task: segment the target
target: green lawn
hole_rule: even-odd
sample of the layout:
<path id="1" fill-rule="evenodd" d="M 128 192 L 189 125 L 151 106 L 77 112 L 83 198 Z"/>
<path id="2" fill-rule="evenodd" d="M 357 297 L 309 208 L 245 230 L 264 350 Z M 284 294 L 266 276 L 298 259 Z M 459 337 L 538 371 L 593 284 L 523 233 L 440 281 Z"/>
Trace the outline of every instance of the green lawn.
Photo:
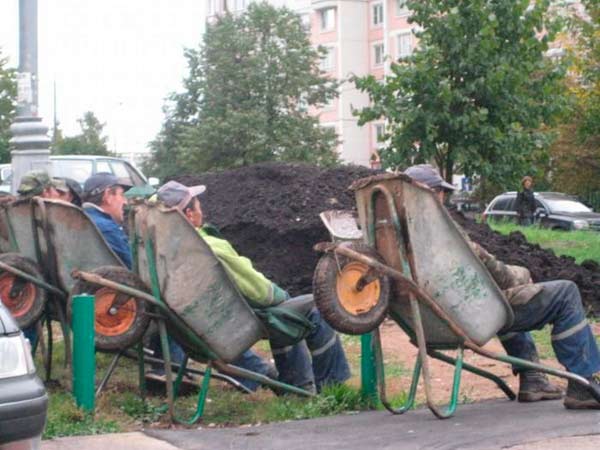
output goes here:
<path id="1" fill-rule="evenodd" d="M 497 222 L 489 224 L 493 229 L 503 234 L 508 234 L 513 231 L 519 231 L 523 233 L 529 242 L 538 244 L 544 248 L 551 249 L 558 255 L 565 255 L 575 257 L 577 264 L 587 259 L 595 260 L 600 263 L 600 233 L 589 231 L 560 231 L 550 230 L 533 226 L 531 227 L 523 227 L 507 222 Z"/>

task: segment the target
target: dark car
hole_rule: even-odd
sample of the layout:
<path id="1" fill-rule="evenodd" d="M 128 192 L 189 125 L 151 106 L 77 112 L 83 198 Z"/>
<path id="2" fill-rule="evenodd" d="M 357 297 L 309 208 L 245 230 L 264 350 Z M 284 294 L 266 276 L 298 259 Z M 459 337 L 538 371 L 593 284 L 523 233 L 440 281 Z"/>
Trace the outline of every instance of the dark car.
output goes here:
<path id="1" fill-rule="evenodd" d="M 600 231 L 600 213 L 594 212 L 575 197 L 566 194 L 553 192 L 538 192 L 534 193 L 536 203 L 535 222 L 545 228 L 561 230 L 593 230 Z M 515 207 L 517 192 L 506 192 L 494 198 L 487 207 L 483 215 L 484 221 L 495 220 L 508 220 L 517 221 L 517 213 Z"/>
<path id="2" fill-rule="evenodd" d="M 42 433 L 45 425 L 48 399 L 44 385 L 36 374 L 29 344 L 4 305 L 0 301 L 0 448 L 3 450 L 39 448 Z"/>

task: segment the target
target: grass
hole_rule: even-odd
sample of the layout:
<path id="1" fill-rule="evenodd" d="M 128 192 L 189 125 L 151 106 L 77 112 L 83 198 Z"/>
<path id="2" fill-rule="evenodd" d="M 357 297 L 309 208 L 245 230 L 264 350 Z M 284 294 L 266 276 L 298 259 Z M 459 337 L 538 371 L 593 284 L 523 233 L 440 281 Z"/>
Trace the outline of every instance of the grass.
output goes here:
<path id="1" fill-rule="evenodd" d="M 587 259 L 589 259 L 600 262 L 600 233 L 591 231 L 565 231 L 551 230 L 534 226 L 530 227 L 522 227 L 510 222 L 493 222 L 489 224 L 493 229 L 503 234 L 508 234 L 514 231 L 521 231 L 529 242 L 539 244 L 542 248 L 551 249 L 558 255 L 564 255 L 573 257 L 578 264 Z"/>

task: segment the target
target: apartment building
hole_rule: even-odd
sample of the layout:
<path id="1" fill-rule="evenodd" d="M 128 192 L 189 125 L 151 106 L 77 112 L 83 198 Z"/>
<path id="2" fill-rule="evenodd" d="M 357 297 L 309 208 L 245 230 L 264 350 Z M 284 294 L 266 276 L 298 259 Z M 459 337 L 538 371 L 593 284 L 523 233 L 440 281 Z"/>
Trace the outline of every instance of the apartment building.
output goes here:
<path id="1" fill-rule="evenodd" d="M 340 80 L 345 80 L 354 75 L 359 76 L 371 74 L 380 80 L 389 71 L 390 61 L 410 54 L 415 46 L 415 38 L 408 20 L 409 11 L 405 6 L 405 0 L 268 0 L 275 6 L 285 6 L 300 14 L 313 43 L 325 47 L 327 53 L 321 62 L 321 69 L 325 74 Z M 342 161 L 367 166 L 377 164 L 378 137 L 384 133 L 384 123 L 370 123 L 360 128 L 353 111 L 368 105 L 368 96 L 357 90 L 353 83 L 344 81 L 341 86 L 338 98 L 319 110 L 312 111 L 317 115 L 322 126 L 334 128 L 341 142 L 338 149 Z M 226 11 L 239 12 L 244 10 L 252 0 L 208 0 L 207 21 Z"/>

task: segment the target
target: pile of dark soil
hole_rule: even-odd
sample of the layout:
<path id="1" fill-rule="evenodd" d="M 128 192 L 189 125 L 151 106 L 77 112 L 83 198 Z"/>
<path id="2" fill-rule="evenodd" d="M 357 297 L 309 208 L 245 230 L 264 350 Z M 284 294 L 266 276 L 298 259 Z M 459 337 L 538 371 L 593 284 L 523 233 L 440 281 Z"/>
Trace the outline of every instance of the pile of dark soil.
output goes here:
<path id="1" fill-rule="evenodd" d="M 241 254 L 250 258 L 258 269 L 293 295 L 310 292 L 312 287 L 312 277 L 319 255 L 311 249 L 315 243 L 329 240 L 329 235 L 319 219 L 319 212 L 330 209 L 355 209 L 354 193 L 347 189 L 354 180 L 373 175 L 375 171 L 362 167 L 348 166 L 331 169 L 321 169 L 313 166 L 296 164 L 268 163 L 222 172 L 180 176 L 173 178 L 186 185 L 205 184 L 208 189 L 202 200 L 206 220 L 219 227 L 223 234 Z M 524 266 L 530 269 L 534 282 L 568 278 L 578 284 L 585 304 L 590 311 L 600 316 L 600 270 L 597 263 L 589 262 L 578 266 L 571 257 L 558 257 L 553 252 L 527 242 L 524 236 L 518 232 L 505 236 L 495 232 L 486 225 L 477 223 L 454 211 L 454 219 L 467 231 L 471 238 L 506 263 Z"/>
<path id="2" fill-rule="evenodd" d="M 527 242 L 525 236 L 518 230 L 507 235 L 503 235 L 492 230 L 488 225 L 478 223 L 458 212 L 453 212 L 453 218 L 468 233 L 472 240 L 478 243 L 504 263 L 518 265 L 526 267 L 530 270 L 534 282 L 548 281 L 562 279 L 571 280 L 577 284 L 581 293 L 584 304 L 590 313 L 596 316 L 600 316 L 600 267 L 597 262 L 589 260 L 584 262 L 580 265 L 576 264 L 574 258 L 567 256 L 556 256 L 552 250 L 543 249 L 538 245 Z"/>
<path id="3" fill-rule="evenodd" d="M 294 295 L 311 292 L 313 271 L 320 255 L 313 250 L 314 243 L 330 240 L 329 235 L 319 217 L 320 212 L 331 209 L 355 209 L 354 193 L 347 189 L 354 180 L 372 175 L 377 172 L 364 167 L 346 166 L 330 169 L 322 169 L 314 166 L 298 164 L 266 163 L 233 170 L 199 175 L 185 175 L 172 178 L 186 185 L 205 184 L 208 192 L 202 197 L 202 205 L 207 221 L 219 227 L 222 233 L 242 255 L 249 257 L 260 271 Z"/>

